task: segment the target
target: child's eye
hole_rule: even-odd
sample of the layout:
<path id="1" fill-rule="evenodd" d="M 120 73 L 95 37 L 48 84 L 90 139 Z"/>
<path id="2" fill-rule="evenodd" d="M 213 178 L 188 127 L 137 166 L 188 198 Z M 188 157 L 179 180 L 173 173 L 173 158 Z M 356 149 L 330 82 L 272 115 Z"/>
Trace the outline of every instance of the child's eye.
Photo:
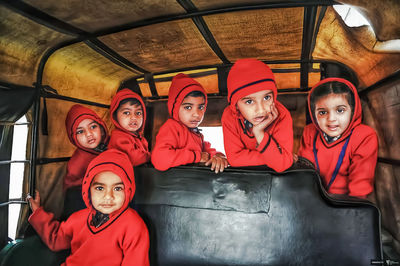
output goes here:
<path id="1" fill-rule="evenodd" d="M 78 134 L 82 134 L 83 132 L 83 130 L 77 130 L 76 132 L 77 136 Z"/>
<path id="2" fill-rule="evenodd" d="M 97 124 L 93 124 L 93 126 L 92 124 L 90 128 L 93 129 L 97 128 L 99 126 Z"/>
<path id="3" fill-rule="evenodd" d="M 141 116 L 143 114 L 141 113 L 143 112 L 140 111 L 136 112 L 137 117 L 138 116 Z"/>
<path id="4" fill-rule="evenodd" d="M 253 102 L 253 100 L 247 100 L 246 99 L 245 104 L 252 104 Z"/>
<path id="5" fill-rule="evenodd" d="M 185 106 L 184 109 L 189 110 L 193 109 L 192 108 L 191 106 Z"/>
<path id="6" fill-rule="evenodd" d="M 204 105 L 200 105 L 199 108 L 199 110 L 204 110 L 205 106 Z"/>
<path id="7" fill-rule="evenodd" d="M 101 186 L 97 186 L 93 189 L 100 191 L 101 191 L 105 189 Z"/>
<path id="8" fill-rule="evenodd" d="M 124 187 L 120 186 L 118 186 L 113 189 L 116 191 L 123 191 L 124 189 Z"/>
<path id="9" fill-rule="evenodd" d="M 326 114 L 328 112 L 324 111 L 318 111 L 318 115 L 322 116 Z"/>
<path id="10" fill-rule="evenodd" d="M 130 112 L 128 111 L 123 112 L 124 115 L 130 115 Z"/>
<path id="11" fill-rule="evenodd" d="M 345 112 L 345 109 L 344 108 L 340 108 L 337 110 L 337 114 L 338 112 L 340 114 Z"/>
<path id="12" fill-rule="evenodd" d="M 271 95 L 266 95 L 264 98 L 264 100 L 268 101 L 269 100 L 272 98 Z"/>

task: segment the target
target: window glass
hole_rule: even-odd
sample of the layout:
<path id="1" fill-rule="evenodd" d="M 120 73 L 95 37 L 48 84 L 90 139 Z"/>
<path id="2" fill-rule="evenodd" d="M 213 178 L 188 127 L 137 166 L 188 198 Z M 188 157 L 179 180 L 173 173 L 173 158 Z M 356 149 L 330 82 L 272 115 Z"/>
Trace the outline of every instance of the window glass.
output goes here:
<path id="1" fill-rule="evenodd" d="M 223 135 L 222 127 L 220 126 L 218 127 L 199 127 L 199 128 L 204 136 L 204 140 L 209 142 L 211 143 L 211 147 L 216 149 L 216 150 L 225 154 L 224 146 Z"/>

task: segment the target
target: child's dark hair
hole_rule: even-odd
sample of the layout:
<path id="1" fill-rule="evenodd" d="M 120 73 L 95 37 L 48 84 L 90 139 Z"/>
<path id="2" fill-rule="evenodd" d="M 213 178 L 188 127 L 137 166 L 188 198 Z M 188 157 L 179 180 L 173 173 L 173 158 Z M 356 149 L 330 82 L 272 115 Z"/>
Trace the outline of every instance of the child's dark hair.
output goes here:
<path id="1" fill-rule="evenodd" d="M 117 113 L 121 106 L 127 103 L 129 103 L 129 105 L 140 106 L 143 108 L 144 108 L 141 104 L 141 103 L 138 99 L 134 98 L 126 98 L 121 101 L 116 109 L 116 112 L 115 110 L 113 114 L 112 114 L 114 119 L 117 120 Z"/>
<path id="2" fill-rule="evenodd" d="M 345 94 L 346 99 L 351 108 L 353 115 L 355 103 L 354 96 L 354 95 L 351 89 L 345 84 L 341 82 L 334 81 L 332 82 L 328 82 L 316 87 L 310 96 L 310 105 L 313 116 L 314 116 L 315 110 L 315 105 L 317 101 L 321 98 L 330 94 Z"/>
<path id="3" fill-rule="evenodd" d="M 189 93 L 185 96 L 185 98 L 190 97 L 201 97 L 205 98 L 205 96 L 203 92 L 199 91 L 193 91 Z"/>

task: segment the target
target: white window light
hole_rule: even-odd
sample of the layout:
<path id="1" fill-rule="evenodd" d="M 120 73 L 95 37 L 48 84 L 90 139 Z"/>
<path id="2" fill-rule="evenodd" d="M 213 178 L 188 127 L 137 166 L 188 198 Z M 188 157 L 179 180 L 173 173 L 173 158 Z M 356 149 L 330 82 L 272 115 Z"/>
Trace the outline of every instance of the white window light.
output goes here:
<path id="1" fill-rule="evenodd" d="M 357 27 L 366 25 L 371 26 L 370 24 L 363 15 L 362 15 L 354 8 L 348 5 L 333 5 L 333 7 L 337 13 L 341 16 L 346 25 L 350 27 Z"/>
<path id="2" fill-rule="evenodd" d="M 211 147 L 215 149 L 220 152 L 224 153 L 225 154 L 224 146 L 223 135 L 222 127 L 220 126 L 218 127 L 199 127 L 199 128 L 204 137 L 204 140 L 211 143 Z"/>

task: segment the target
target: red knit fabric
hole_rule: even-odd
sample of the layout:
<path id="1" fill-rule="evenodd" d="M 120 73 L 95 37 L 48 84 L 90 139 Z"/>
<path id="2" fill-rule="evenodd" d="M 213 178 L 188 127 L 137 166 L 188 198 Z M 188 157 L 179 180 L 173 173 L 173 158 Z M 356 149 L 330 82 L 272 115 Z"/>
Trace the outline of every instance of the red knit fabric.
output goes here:
<path id="1" fill-rule="evenodd" d="M 91 119 L 97 122 L 104 130 L 105 137 L 102 143 L 107 143 L 109 138 L 108 133 L 107 127 L 103 120 L 92 110 L 81 105 L 75 104 L 77 105 L 72 106 L 70 110 L 67 115 L 65 122 L 67 134 L 69 139 L 71 143 L 77 147 L 77 148 L 71 157 L 67 165 L 67 172 L 64 178 L 64 186 L 63 184 L 64 191 L 71 187 L 76 186 L 81 186 L 83 177 L 88 165 L 92 159 L 96 157 L 100 153 L 92 149 L 86 148 L 80 145 L 76 137 L 76 131 L 79 123 L 86 119 Z"/>
<path id="2" fill-rule="evenodd" d="M 345 142 L 347 136 L 352 132 L 343 161 L 335 180 L 332 184 L 328 192 L 335 194 L 347 194 L 353 196 L 363 197 L 369 194 L 373 191 L 374 176 L 377 159 L 378 145 L 378 141 L 376 133 L 371 127 L 361 124 L 362 116 L 362 109 L 360 100 L 356 89 L 353 84 L 346 80 L 339 78 L 327 78 L 315 85 L 310 92 L 308 100 L 310 114 L 312 119 L 313 123 L 306 126 L 304 130 L 298 155 L 306 158 L 316 165 L 313 150 L 313 144 L 316 133 L 318 135 L 316 145 L 318 152 L 318 159 L 320 170 L 320 174 L 325 185 L 329 183 L 335 168 L 341 150 Z M 315 120 L 310 107 L 310 96 L 316 87 L 328 82 L 333 82 L 336 81 L 346 84 L 350 88 L 354 95 L 355 103 L 352 119 L 348 127 L 342 135 L 340 139 L 329 144 L 322 135 L 322 131 Z"/>
<path id="3" fill-rule="evenodd" d="M 262 62 L 255 59 L 240 59 L 232 67 L 228 75 L 228 101 L 230 104 L 224 111 L 222 118 L 222 125 L 223 129 L 225 150 L 229 164 L 236 167 L 247 166 L 266 165 L 276 171 L 281 172 L 287 169 L 292 165 L 293 161 L 292 148 L 293 150 L 293 132 L 292 119 L 290 113 L 281 103 L 276 100 L 277 94 L 277 90 L 272 72 L 268 66 Z M 274 97 L 274 102 L 279 114 L 276 120 L 266 128 L 262 142 L 257 147 L 257 142 L 251 130 L 245 127 L 245 120 L 236 107 L 237 101 L 242 98 L 248 95 L 263 90 L 272 90 Z"/>
<path id="4" fill-rule="evenodd" d="M 54 251 L 71 248 L 71 254 L 62 265 L 149 265 L 148 253 L 149 247 L 149 238 L 147 229 L 145 224 L 138 214 L 132 209 L 128 207 L 129 202 L 133 197 L 135 190 L 133 169 L 127 156 L 121 152 L 116 150 L 109 150 L 102 153 L 91 162 L 86 173 L 82 188 L 82 192 L 84 200 L 88 208 L 72 214 L 67 221 L 61 223 L 55 220 L 53 214 L 47 213 L 41 208 L 38 209 L 30 216 L 29 221 L 49 248 Z M 88 196 L 91 182 L 97 173 L 110 170 L 119 176 L 124 184 L 126 200 L 121 208 L 110 215 L 110 219 L 98 228 L 95 228 L 91 223 L 92 216 L 95 211 L 90 203 Z"/>
<path id="5" fill-rule="evenodd" d="M 201 158 L 201 152 L 208 152 L 212 158 L 217 153 L 215 149 L 211 148 L 211 143 L 204 141 L 204 136 L 200 133 L 196 133 L 190 130 L 183 124 L 173 119 L 168 119 L 161 127 L 156 138 L 156 143 L 151 156 L 151 160 L 155 168 L 161 171 L 165 171 L 172 167 L 193 163 L 198 163 Z"/>
<path id="6" fill-rule="evenodd" d="M 179 109 L 184 99 L 190 92 L 199 91 L 205 95 L 205 109 L 207 104 L 207 95 L 204 89 L 197 81 L 182 73 L 180 73 L 173 78 L 169 91 L 168 104 L 168 109 L 169 113 L 172 118 L 168 119 L 161 127 L 156 138 L 156 143 L 151 156 L 152 163 L 156 169 L 163 171 L 176 166 L 199 162 L 201 158 L 201 152 L 208 152 L 212 158 L 217 153 L 215 149 L 211 148 L 211 143 L 204 141 L 204 136 L 200 133 L 195 133 L 179 121 Z"/>
<path id="7" fill-rule="evenodd" d="M 143 136 L 144 127 L 146 119 L 146 108 L 142 99 L 139 95 L 135 93 L 128 89 L 124 89 L 117 92 L 113 98 L 111 103 L 110 108 L 111 119 L 116 128 L 112 131 L 110 140 L 108 146 L 110 148 L 114 148 L 122 151 L 126 153 L 129 157 L 133 166 L 140 165 L 149 161 L 150 159 L 150 153 L 148 148 L 148 144 L 147 140 Z M 132 133 L 121 127 L 117 120 L 115 119 L 113 114 L 116 112 L 120 102 L 123 100 L 129 98 L 133 98 L 138 100 L 142 106 L 143 112 L 143 122 L 142 127 L 138 130 L 137 134 Z"/>

